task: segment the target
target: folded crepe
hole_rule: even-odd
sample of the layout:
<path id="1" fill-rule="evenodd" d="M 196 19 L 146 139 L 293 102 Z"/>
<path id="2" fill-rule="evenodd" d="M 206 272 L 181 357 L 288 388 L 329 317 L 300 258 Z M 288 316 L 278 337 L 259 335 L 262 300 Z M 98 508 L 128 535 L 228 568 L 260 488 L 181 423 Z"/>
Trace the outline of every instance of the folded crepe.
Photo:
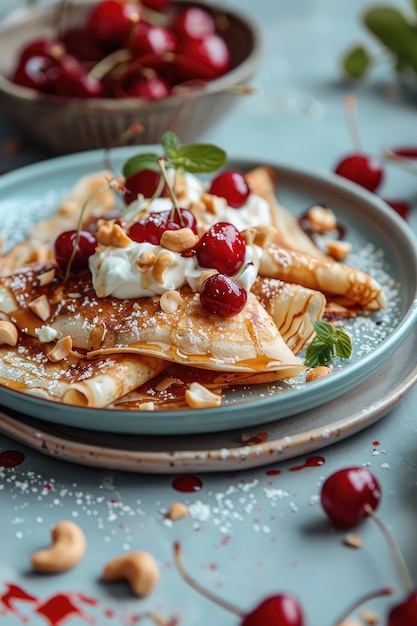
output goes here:
<path id="1" fill-rule="evenodd" d="M 263 252 L 260 262 L 259 274 L 264 277 L 273 278 L 291 283 L 295 283 L 311 289 L 320 291 L 327 296 L 343 297 L 345 303 L 367 311 L 376 311 L 385 307 L 387 303 L 386 296 L 381 285 L 373 277 L 361 270 L 333 260 L 331 258 L 321 259 L 282 245 L 280 241 L 280 237 L 275 228 L 268 226 L 262 226 L 251 229 L 245 233 L 246 238 L 262 248 Z"/>
<path id="2" fill-rule="evenodd" d="M 45 285 L 44 277 L 54 269 L 50 264 L 36 264 L 0 279 L 0 311 L 6 314 L 21 332 L 37 337 L 44 325 L 57 341 L 70 335 L 73 349 L 81 350 L 86 357 L 92 359 L 111 354 L 141 354 L 196 367 L 236 372 L 279 372 L 282 378 L 296 376 L 306 369 L 283 340 L 273 320 L 253 294 L 249 293 L 245 308 L 233 317 L 224 319 L 205 310 L 201 305 L 199 295 L 184 287 L 179 290 L 181 301 L 173 312 L 165 312 L 161 307 L 159 297 L 119 300 L 111 297 L 97 298 L 93 289 L 89 273 L 71 277 L 65 282 L 56 277 Z"/>
<path id="3" fill-rule="evenodd" d="M 132 355 L 116 355 L 94 360 L 87 360 L 71 350 L 60 362 L 51 361 L 47 354 L 54 348 L 52 342 L 42 342 L 28 335 L 22 334 L 18 350 L 10 346 L 0 346 L 0 384 L 10 389 L 23 392 L 41 398 L 78 406 L 102 408 L 107 406 L 153 378 L 169 366 L 169 363 L 153 357 Z"/>
<path id="4" fill-rule="evenodd" d="M 245 174 L 252 191 L 267 200 L 274 217 L 272 225 L 262 225 L 248 231 L 245 237 L 264 249 L 259 270 L 260 276 L 278 279 L 323 292 L 327 298 L 334 298 L 345 306 L 371 311 L 375 311 L 385 307 L 387 303 L 386 296 L 381 285 L 372 277 L 365 272 L 335 260 L 321 251 L 299 225 L 298 219 L 284 206 L 277 199 L 275 174 L 271 167 L 260 166 Z"/>
<path id="5" fill-rule="evenodd" d="M 322 293 L 316 290 L 306 288 L 301 285 L 288 283 L 280 280 L 258 277 L 252 288 L 252 292 L 258 299 L 274 321 L 288 347 L 296 354 L 303 350 L 311 340 L 315 333 L 313 322 L 321 320 L 326 309 L 326 299 Z"/>

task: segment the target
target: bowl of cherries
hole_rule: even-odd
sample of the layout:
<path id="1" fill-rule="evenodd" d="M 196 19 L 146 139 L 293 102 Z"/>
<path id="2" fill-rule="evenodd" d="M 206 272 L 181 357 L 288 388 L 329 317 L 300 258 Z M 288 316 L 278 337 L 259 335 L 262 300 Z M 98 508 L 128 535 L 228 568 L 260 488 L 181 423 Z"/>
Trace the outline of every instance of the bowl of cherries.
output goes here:
<path id="1" fill-rule="evenodd" d="M 192 142 L 231 107 L 240 93 L 252 91 L 248 83 L 258 68 L 261 55 L 259 32 L 246 17 L 229 9 L 194 0 L 62 0 L 53 6 L 29 8 L 0 22 L 0 106 L 29 140 L 56 155 L 117 145 L 131 128 L 135 128 L 130 142 L 140 144 L 156 143 L 164 131 L 174 128 L 184 141 Z"/>

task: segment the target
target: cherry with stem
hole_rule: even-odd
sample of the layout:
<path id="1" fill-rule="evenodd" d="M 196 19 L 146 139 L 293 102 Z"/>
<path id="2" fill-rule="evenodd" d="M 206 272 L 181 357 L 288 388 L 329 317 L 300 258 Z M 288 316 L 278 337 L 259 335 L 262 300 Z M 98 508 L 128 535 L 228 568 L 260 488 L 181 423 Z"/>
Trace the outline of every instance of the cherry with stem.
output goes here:
<path id="1" fill-rule="evenodd" d="M 378 159 L 371 155 L 367 155 L 363 150 L 355 121 L 354 112 L 356 105 L 356 99 L 352 96 L 348 96 L 345 101 L 348 118 L 348 124 L 357 149 L 354 153 L 348 155 L 338 162 L 335 168 L 335 173 L 358 184 L 374 193 L 382 184 L 384 177 L 384 171 L 382 165 Z"/>
<path id="2" fill-rule="evenodd" d="M 388 614 L 387 626 L 417 626 L 417 591 L 414 587 L 402 553 L 397 544 L 385 525 L 376 512 L 382 495 L 379 483 L 375 476 L 368 470 L 363 467 L 341 469 L 330 476 L 323 484 L 321 492 L 321 505 L 328 517 L 335 525 L 351 527 L 361 522 L 367 517 L 373 520 L 381 532 L 391 552 L 406 597 L 399 603 L 391 607 Z"/>

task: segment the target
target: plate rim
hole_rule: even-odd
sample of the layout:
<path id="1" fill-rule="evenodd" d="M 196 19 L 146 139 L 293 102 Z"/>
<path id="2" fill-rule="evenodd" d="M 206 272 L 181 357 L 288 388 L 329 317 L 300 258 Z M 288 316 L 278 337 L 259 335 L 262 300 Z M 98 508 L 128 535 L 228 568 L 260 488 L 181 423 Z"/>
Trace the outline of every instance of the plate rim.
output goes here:
<path id="1" fill-rule="evenodd" d="M 300 178 L 309 185 L 323 185 L 334 193 L 342 192 L 357 198 L 369 204 L 394 226 L 404 239 L 413 253 L 414 270 L 417 275 L 417 256 L 415 238 L 411 228 L 378 196 L 335 174 L 324 174 L 311 169 L 299 168 L 267 160 L 264 164 L 273 168 L 279 176 L 285 178 Z M 0 202 L 5 188 L 18 184 L 29 177 L 52 178 L 54 173 L 67 171 L 69 163 L 73 171 L 89 166 L 87 171 L 93 171 L 104 167 L 104 152 L 100 149 L 55 157 L 19 168 L 0 177 Z M 417 285 L 415 285 L 413 302 L 400 322 L 400 332 L 395 331 L 377 346 L 378 354 L 382 353 L 387 358 L 395 349 L 399 341 L 403 342 L 411 330 L 417 315 Z M 231 426 L 223 427 L 216 423 L 215 427 L 199 426 L 191 431 L 189 425 L 180 428 L 165 424 L 162 430 L 160 426 L 133 427 L 113 430 L 107 426 L 103 429 L 107 432 L 129 432 L 135 434 L 181 434 L 227 430 Z M 41 417 L 39 411 L 47 407 L 56 412 L 57 403 L 50 400 L 38 398 L 16 391 L 0 387 L 0 401 L 6 397 L 6 406 L 13 408 L 9 403 L 15 399 L 20 406 L 29 404 L 35 407 L 35 417 Z M 209 409 L 203 411 L 190 409 L 158 412 L 158 416 L 167 416 L 173 420 L 180 417 L 187 422 L 194 418 L 206 417 L 205 423 L 218 414 L 218 409 Z M 162 149 L 157 143 L 144 146 L 127 146 L 113 149 L 112 162 L 122 163 L 126 158 L 137 152 Z M 274 418 L 266 418 L 266 414 L 277 401 L 276 396 L 256 400 L 250 404 L 251 408 L 255 406 L 262 409 L 261 423 L 266 423 Z M 145 415 L 143 411 L 112 410 L 111 414 L 117 421 L 120 415 L 132 418 Z M 228 156 L 228 163 L 238 163 L 249 168 L 256 165 L 253 158 L 238 157 Z M 355 384 L 362 378 L 362 365 L 355 363 L 350 366 L 349 373 L 355 380 Z M 92 417 L 101 415 L 107 410 L 101 409 L 71 407 L 78 414 L 87 410 Z M 313 383 L 317 400 L 328 381 L 323 380 Z M 243 404 L 226 405 L 229 416 L 242 409 Z M 304 388 L 297 390 L 297 407 L 298 407 L 308 391 Z M 63 424 L 68 423 L 59 415 L 50 421 Z M 83 421 L 74 421 L 78 427 L 83 428 Z M 343 371 L 335 374 L 343 382 Z M 103 430 L 102 426 L 98 424 L 97 430 Z M 296 407 L 292 415 L 300 411 Z"/>
<path id="2" fill-rule="evenodd" d="M 343 417 L 325 424 L 295 434 L 273 439 L 250 446 L 246 444 L 234 447 L 226 446 L 207 449 L 194 449 L 155 451 L 111 447 L 78 440 L 83 438 L 83 432 L 67 437 L 47 430 L 59 430 L 62 425 L 39 421 L 30 417 L 24 417 L 23 421 L 17 416 L 12 416 L 2 412 L 0 406 L 0 432 L 44 455 L 75 464 L 98 468 L 147 474 L 180 474 L 202 472 L 242 471 L 282 462 L 306 454 L 311 454 L 352 436 L 385 417 L 417 384 L 417 363 L 413 363 L 405 376 L 392 384 L 384 395 L 372 404 L 368 404 Z M 315 409 L 320 411 L 328 406 L 343 404 L 345 400 L 343 396 Z M 414 343 L 417 339 L 417 328 L 412 332 Z M 167 437 L 166 440 L 172 442 L 178 437 Z M 198 434 L 198 438 L 205 438 L 205 434 Z M 389 358 L 384 365 L 389 369 Z M 395 353 L 391 358 L 397 358 Z M 141 446 L 145 448 L 145 441 Z"/>

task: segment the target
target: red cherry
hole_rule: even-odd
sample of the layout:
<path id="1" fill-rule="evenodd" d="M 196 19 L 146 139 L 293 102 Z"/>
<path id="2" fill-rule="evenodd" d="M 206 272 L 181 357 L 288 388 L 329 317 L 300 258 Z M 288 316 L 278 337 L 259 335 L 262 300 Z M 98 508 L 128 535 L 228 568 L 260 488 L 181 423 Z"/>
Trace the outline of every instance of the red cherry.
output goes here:
<path id="1" fill-rule="evenodd" d="M 235 170 L 231 170 L 220 173 L 213 179 L 207 193 L 225 198 L 229 206 L 236 208 L 243 206 L 246 202 L 250 194 L 250 190 L 244 174 L 242 172 Z"/>
<path id="2" fill-rule="evenodd" d="M 372 192 L 376 191 L 382 183 L 384 178 L 384 172 L 381 163 L 375 158 L 360 153 L 350 155 L 342 159 L 337 165 L 335 169 L 335 173 L 358 184 Z"/>
<path id="3" fill-rule="evenodd" d="M 389 612 L 387 626 L 417 626 L 417 591 L 412 591 L 402 602 L 392 607 Z"/>
<path id="4" fill-rule="evenodd" d="M 188 209 L 180 209 L 181 219 L 176 211 L 171 211 L 151 212 L 146 217 L 139 220 L 130 227 L 128 234 L 131 239 L 137 242 L 147 242 L 155 245 L 159 245 L 163 233 L 167 230 L 178 230 L 184 227 L 192 228 L 193 232 L 197 233 L 197 224 L 195 216 Z"/>
<path id="5" fill-rule="evenodd" d="M 76 58 L 69 54 L 63 52 L 61 47 L 59 53 L 55 47 L 54 54 L 36 54 L 32 56 L 25 54 L 24 59 L 17 67 L 12 77 L 12 81 L 23 86 L 39 90 L 46 93 L 67 97 L 99 97 L 103 94 L 100 82 L 93 77 L 86 73 L 81 63 Z"/>
<path id="6" fill-rule="evenodd" d="M 88 268 L 88 259 L 95 251 L 97 243 L 96 237 L 91 233 L 87 231 L 80 231 L 77 250 L 71 264 L 71 269 L 76 271 Z M 56 260 L 61 269 L 65 270 L 72 256 L 77 235 L 77 230 L 66 231 L 60 234 L 55 241 L 54 246 L 54 251 Z"/>
<path id="7" fill-rule="evenodd" d="M 367 505 L 375 511 L 378 507 L 382 494 L 380 485 L 377 479 L 369 470 L 359 467 L 349 467 L 351 468 L 342 469 L 329 476 L 324 483 L 321 490 L 321 505 L 328 516 L 336 525 L 346 527 L 354 526 L 362 521 L 368 514 L 365 507 Z"/>
<path id="8" fill-rule="evenodd" d="M 171 4 L 171 0 L 141 0 L 143 5 L 153 10 L 158 12 L 162 12 L 167 11 Z"/>
<path id="9" fill-rule="evenodd" d="M 65 53 L 65 47 L 54 39 L 48 38 L 40 38 L 38 39 L 32 40 L 21 49 L 19 56 L 19 62 L 23 62 L 32 57 L 42 55 L 58 58 Z"/>
<path id="10" fill-rule="evenodd" d="M 234 316 L 241 312 L 245 306 L 247 299 L 247 293 L 243 286 L 224 274 L 213 274 L 206 279 L 202 284 L 199 292 L 201 304 L 205 310 L 225 318 Z"/>
<path id="11" fill-rule="evenodd" d="M 410 204 L 408 202 L 395 200 L 389 200 L 385 199 L 385 202 L 401 216 L 404 220 L 408 220 L 411 210 Z"/>
<path id="12" fill-rule="evenodd" d="M 407 146 L 403 147 L 393 148 L 392 151 L 395 155 L 399 156 L 404 158 L 415 159 L 417 158 L 417 148 L 415 147 L 410 146 Z"/>
<path id="13" fill-rule="evenodd" d="M 129 97 L 135 97 L 144 98 L 148 100 L 158 100 L 167 97 L 170 93 L 171 87 L 167 81 L 160 77 L 156 76 L 144 77 L 146 76 L 139 76 L 141 77 L 131 79 L 124 89 L 124 96 Z"/>
<path id="14" fill-rule="evenodd" d="M 92 6 L 86 22 L 86 27 L 87 31 L 93 39 L 103 44 L 109 45 L 113 47 L 122 47 L 129 36 L 133 23 L 140 18 L 138 9 L 131 3 L 123 3 L 116 0 L 101 0 Z"/>
<path id="15" fill-rule="evenodd" d="M 215 22 L 211 15 L 205 10 L 197 6 L 191 6 L 180 11 L 176 16 L 173 27 L 178 34 L 179 38 L 184 39 L 199 39 L 209 34 L 214 33 L 215 29 Z"/>
<path id="16" fill-rule="evenodd" d="M 60 41 L 64 46 L 66 51 L 70 54 L 74 56 L 84 64 L 91 66 L 97 63 L 107 55 L 105 48 L 98 42 L 92 39 L 85 25 L 80 27 L 74 27 L 63 32 L 60 37 Z"/>
<path id="17" fill-rule="evenodd" d="M 225 74 L 231 68 L 231 60 L 229 48 L 224 39 L 215 33 L 211 33 L 199 39 L 189 39 L 182 41 L 179 47 L 179 52 L 192 59 L 208 67 L 218 76 Z"/>
<path id="18" fill-rule="evenodd" d="M 157 190 L 161 177 L 160 173 L 149 169 L 145 169 L 137 172 L 126 179 L 124 185 L 125 188 L 124 199 L 127 205 L 136 200 L 139 194 L 143 195 L 146 198 L 151 198 Z M 165 197 L 169 195 L 165 185 L 160 195 Z"/>
<path id="19" fill-rule="evenodd" d="M 32 56 L 26 56 L 17 66 L 9 79 L 16 84 L 25 87 L 49 93 L 53 92 L 53 84 L 59 74 L 59 67 L 56 60 L 44 54 L 39 54 Z"/>
<path id="20" fill-rule="evenodd" d="M 244 617 L 241 626 L 304 626 L 304 619 L 301 608 L 298 601 L 292 596 L 287 594 L 280 594 L 265 599 L 260 605 Z"/>
<path id="21" fill-rule="evenodd" d="M 244 239 L 234 225 L 226 222 L 218 222 L 211 227 L 201 238 L 197 245 L 196 253 L 199 264 L 203 267 L 208 267 L 218 270 L 221 274 L 233 275 L 243 266 L 246 248 Z"/>
<path id="22" fill-rule="evenodd" d="M 131 36 L 129 48 L 133 55 L 142 55 L 148 53 L 153 53 L 159 55 L 175 50 L 177 43 L 173 32 L 166 28 L 151 25 L 141 20 L 135 27 Z"/>

